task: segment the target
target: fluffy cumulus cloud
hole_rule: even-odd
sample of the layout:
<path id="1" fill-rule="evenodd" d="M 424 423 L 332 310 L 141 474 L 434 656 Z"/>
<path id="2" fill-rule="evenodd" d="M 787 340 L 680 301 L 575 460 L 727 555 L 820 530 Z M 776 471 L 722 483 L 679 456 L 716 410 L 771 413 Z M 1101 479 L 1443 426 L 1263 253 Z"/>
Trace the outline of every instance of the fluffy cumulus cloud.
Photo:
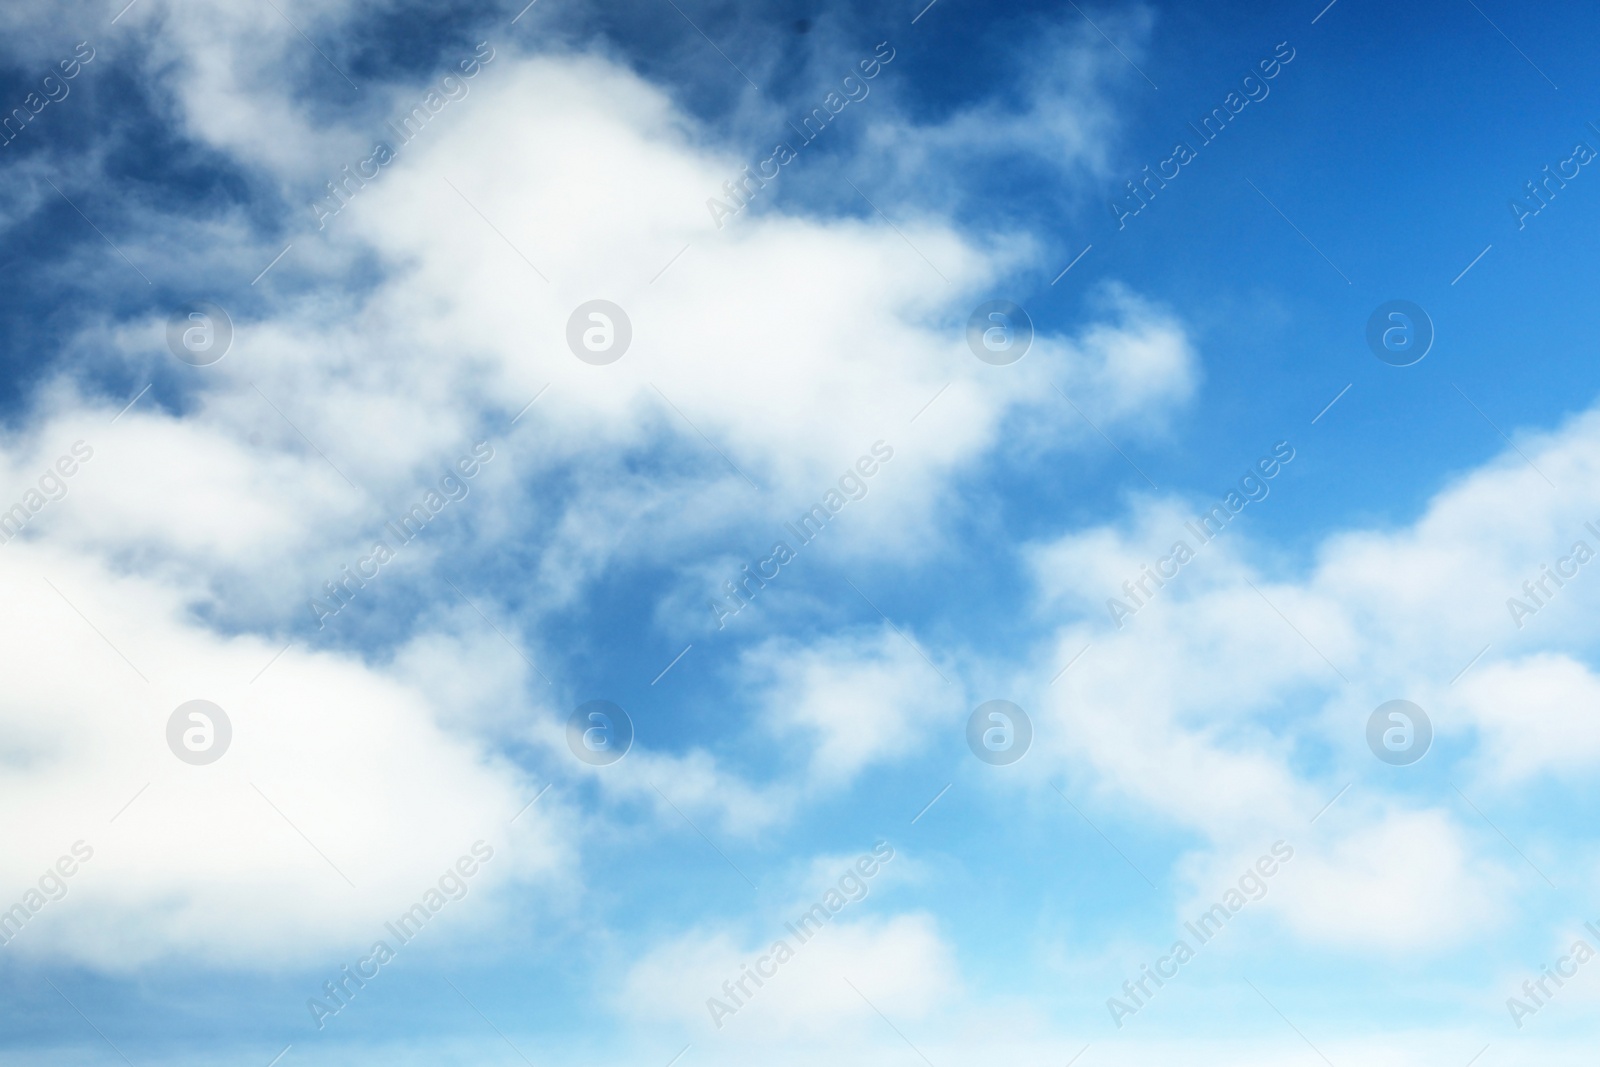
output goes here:
<path id="1" fill-rule="evenodd" d="M 900 233 L 871 219 L 801 218 L 772 211 L 717 231 L 702 206 L 738 158 L 697 144 L 690 122 L 659 89 L 597 56 L 522 56 L 504 47 L 409 144 L 375 121 L 369 135 L 396 141 L 395 159 L 368 180 L 341 176 L 349 153 L 325 152 L 318 175 L 341 181 L 346 205 L 316 228 L 309 203 L 340 204 L 308 181 L 293 186 L 306 203 L 305 230 L 262 285 L 285 287 L 271 314 L 240 314 L 232 353 L 220 364 L 170 380 L 162 320 L 85 337 L 85 355 L 157 377 L 191 404 L 180 420 L 147 405 L 126 415 L 109 477 L 67 535 L 109 550 L 132 539 L 153 554 L 200 555 L 239 582 L 266 574 L 316 589 L 329 563 L 352 549 L 475 441 L 519 441 L 502 459 L 522 481 L 564 479 L 576 496 L 557 514 L 514 491 L 475 505 L 474 522 L 494 527 L 498 510 L 533 522 L 563 567 L 542 575 L 553 592 L 604 565 L 615 512 L 630 512 L 667 537 L 698 536 L 776 506 L 808 504 L 877 439 L 904 445 L 896 506 L 925 514 L 953 473 L 997 444 L 1008 417 L 1056 401 L 1055 382 L 1105 424 L 1154 418 L 1191 395 L 1195 359 L 1178 322 L 1125 290 L 1107 292 L 1104 319 L 1071 338 L 1042 333 L 1025 362 L 1002 373 L 974 361 L 959 328 L 971 306 L 1031 253 L 1025 242 L 979 246 L 938 215 L 901 222 Z M 632 322 L 633 344 L 621 363 L 599 368 L 577 361 L 566 348 L 567 320 L 577 306 L 596 297 L 620 303 Z M 176 469 L 192 475 L 196 491 L 238 500 L 181 524 L 158 485 Z M 328 286 L 362 257 L 376 257 L 385 274 L 376 288 Z M 612 491 L 633 465 L 665 450 L 673 462 L 653 480 Z M 1080 435 L 1076 423 L 1059 417 L 1025 422 L 1035 436 Z M 269 155 L 262 164 L 295 184 L 301 163 Z M 878 519 L 869 528 L 901 537 L 907 524 Z M 545 389 L 550 394 L 513 429 L 512 418 Z M 639 539 L 614 543 L 610 554 L 639 550 Z"/>
<path id="2" fill-rule="evenodd" d="M 0 573 L 7 604 L 3 640 L 15 658 L 1 702 L 8 768 L 0 806 L 17 831 L 4 859 L 6 885 L 27 885 L 81 840 L 92 854 L 69 884 L 66 901 L 25 920 L 9 947 L 32 958 L 62 958 L 114 970 L 174 956 L 214 964 L 272 967 L 315 959 L 326 947 L 381 932 L 381 923 L 404 911 L 478 839 L 500 848 L 481 881 L 495 885 L 550 877 L 566 848 L 554 828 L 536 817 L 510 824 L 527 791 L 520 774 L 468 740 L 441 730 L 438 706 L 357 661 L 293 648 L 285 652 L 257 636 L 218 634 L 188 616 L 181 589 L 46 546 L 13 542 Z M 195 698 L 222 706 L 233 735 L 224 760 L 205 768 L 180 763 L 167 748 L 169 714 Z"/>
<path id="3" fill-rule="evenodd" d="M 508 825 L 540 777 L 497 756 L 494 741 L 515 738 L 558 756 L 562 746 L 537 616 L 578 596 L 586 580 L 648 539 L 613 520 L 623 514 L 669 544 L 691 544 L 816 499 L 874 440 L 893 440 L 905 459 L 894 502 L 863 523 L 895 539 L 948 492 L 951 477 L 996 445 L 1005 424 L 1060 384 L 1107 421 L 1154 419 L 1189 397 L 1198 372 L 1181 324 L 1129 291 L 1108 290 L 1104 318 L 1071 337 L 1042 331 L 1026 361 L 1003 372 L 974 361 L 960 328 L 971 306 L 1039 254 L 1025 238 L 974 238 L 935 212 L 899 221 L 766 210 L 717 229 L 704 204 L 742 164 L 652 83 L 597 53 L 527 53 L 504 40 L 462 55 L 475 69 L 381 89 L 382 107 L 332 123 L 319 101 L 287 93 L 267 75 L 304 43 L 286 22 L 314 31 L 341 19 L 339 10 L 204 7 L 183 15 L 151 1 L 127 16 L 155 44 L 150 83 L 195 139 L 297 202 L 288 252 L 235 315 L 232 350 L 209 368 L 173 365 L 163 316 L 86 324 L 71 345 L 86 365 L 154 383 L 126 412 L 79 377 L 46 382 L 0 454 L 11 484 L 32 483 L 77 441 L 93 453 L 41 508 L 19 496 L 28 521 L 2 551 L 9 641 L 21 653 L 0 704 L 11 738 L 6 803 L 28 835 L 5 859 L 19 881 L 80 837 L 98 849 L 76 899 L 21 944 L 114 968 L 177 953 L 244 967 L 304 959 L 329 940 L 360 938 L 474 839 L 505 845 L 491 882 L 555 879 L 569 848 L 558 807 Z M 634 797 L 659 777 L 686 811 L 721 811 L 726 829 L 771 824 L 800 794 L 912 749 L 955 704 L 911 648 L 886 631 L 842 663 L 847 637 L 760 647 L 744 663 L 769 730 L 801 740 L 807 755 L 790 785 L 746 786 L 703 751 L 641 752 L 606 788 Z M 533 616 L 512 620 L 487 592 L 483 617 L 446 582 L 468 540 L 500 549 L 532 528 L 539 552 Z M 218 702 L 234 721 L 233 751 L 201 772 L 164 753 L 165 714 L 196 696 Z M 604 368 L 577 361 L 565 344 L 568 315 L 594 297 L 625 307 L 634 335 L 625 359 Z M 371 578 L 373 545 L 415 503 L 470 520 L 406 545 Z M 323 610 L 370 603 L 391 588 L 403 619 L 405 594 L 438 604 L 431 617 L 369 639 L 360 621 Z M 165 279 L 183 276 L 159 221 L 136 217 L 124 251 Z M 926 926 L 905 919 L 859 935 L 924 946 Z M 408 142 L 383 123 L 416 105 L 429 120 Z M 863 744 L 849 724 L 870 702 L 884 728 Z M 1063 437 L 1063 420 L 1033 420 L 1036 437 Z M 388 142 L 393 158 L 363 167 L 375 139 Z M 477 482 L 452 472 L 476 454 Z M 449 475 L 466 495 L 434 492 Z"/>
<path id="4" fill-rule="evenodd" d="M 720 1030 L 747 1046 L 812 1034 L 817 1017 L 826 1017 L 855 1032 L 880 1023 L 872 1006 L 906 1019 L 923 1018 L 960 992 L 954 963 L 930 916 L 900 915 L 884 920 L 843 921 L 803 943 L 781 926 L 774 933 L 775 941 L 747 943 L 729 934 L 702 931 L 658 946 L 631 969 L 621 997 L 628 1010 L 675 1022 L 706 1038 Z M 755 964 L 773 972 L 770 990 L 745 977 L 748 968 Z M 792 958 L 776 950 L 779 941 L 792 947 Z M 735 1008 L 730 1016 L 719 1010 L 721 1006 Z M 707 1000 L 717 1001 L 717 1008 L 707 1008 Z M 743 977 L 745 996 L 736 983 Z"/>
<path id="5" fill-rule="evenodd" d="M 1446 810 L 1422 809 L 1363 813 L 1365 817 L 1298 854 L 1299 864 L 1284 865 L 1285 892 L 1269 899 L 1293 931 L 1311 941 L 1378 954 L 1435 949 L 1458 943 L 1464 930 L 1482 931 L 1499 925 L 1506 916 L 1505 905 L 1516 885 L 1505 867 L 1480 855 L 1473 839 Z"/>
<path id="6" fill-rule="evenodd" d="M 1555 773 L 1567 778 L 1587 773 L 1600 757 L 1600 728 L 1586 709 L 1595 707 L 1600 694 L 1600 682 L 1589 665 L 1566 653 L 1539 652 L 1488 664 L 1462 689 L 1463 713 L 1483 739 L 1484 748 L 1495 753 L 1495 758 L 1483 762 L 1482 773 L 1501 784 L 1513 784 L 1541 774 Z"/>
<path id="7" fill-rule="evenodd" d="M 810 757 L 809 775 L 825 786 L 846 781 L 874 762 L 899 760 L 920 748 L 938 725 L 958 721 L 964 702 L 908 638 L 885 625 L 870 636 L 844 634 L 803 646 L 778 638 L 749 652 L 745 664 L 764 698 L 766 722 L 779 737 L 796 737 Z"/>
<path id="8" fill-rule="evenodd" d="M 1462 769 L 1462 786 L 1493 798 L 1539 774 L 1577 775 L 1594 766 L 1591 722 L 1583 709 L 1594 687 L 1591 639 L 1572 621 L 1593 603 L 1582 561 L 1600 542 L 1586 526 L 1600 510 L 1593 465 L 1597 417 L 1586 413 L 1555 431 L 1519 441 L 1519 449 L 1441 489 L 1414 523 L 1392 530 L 1352 530 L 1328 535 L 1300 573 L 1264 551 L 1249 531 L 1249 510 L 1274 506 L 1270 495 L 1249 503 L 1243 489 L 1202 528 L 1214 500 L 1153 498 L 1137 502 L 1125 526 L 1094 526 L 1032 549 L 1041 612 L 1073 618 L 1052 644 L 1050 672 L 1088 648 L 1047 698 L 1061 758 L 1085 770 L 1110 803 L 1132 802 L 1149 817 L 1185 826 L 1226 851 L 1284 830 L 1310 834 L 1307 821 L 1354 779 L 1354 812 L 1318 827 L 1319 844 L 1292 880 L 1306 888 L 1274 899 L 1299 934 L 1344 944 L 1439 945 L 1460 941 L 1506 913 L 1515 876 L 1474 842 L 1482 816 L 1465 802 L 1441 809 L 1396 796 L 1390 806 L 1370 800 L 1385 783 L 1358 781 L 1370 760 L 1363 733 L 1372 708 L 1400 696 L 1425 708 L 1443 744 L 1474 743 Z"/>
<path id="9" fill-rule="evenodd" d="M 926 1027 L 934 1013 L 953 1004 L 963 990 L 952 950 L 931 915 L 915 911 L 891 911 L 895 883 L 907 882 L 906 861 L 884 840 L 858 855 L 816 856 L 782 905 L 741 926 L 700 927 L 660 941 L 631 964 L 617 994 L 619 1006 L 658 1025 L 673 1025 L 719 1060 L 755 1053 L 792 1055 L 800 1047 L 816 1050 L 839 1041 L 839 1032 L 817 1033 L 814 1020 L 825 1017 L 860 1043 L 878 1044 L 885 1017 Z"/>

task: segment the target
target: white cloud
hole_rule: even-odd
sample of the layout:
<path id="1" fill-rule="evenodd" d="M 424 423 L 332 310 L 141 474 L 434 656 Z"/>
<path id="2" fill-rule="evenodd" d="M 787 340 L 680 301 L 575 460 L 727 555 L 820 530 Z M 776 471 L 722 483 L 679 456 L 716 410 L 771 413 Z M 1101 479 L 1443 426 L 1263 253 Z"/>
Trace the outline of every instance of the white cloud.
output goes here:
<path id="1" fill-rule="evenodd" d="M 902 636 L 885 626 L 864 634 L 839 634 L 802 645 L 791 640 L 774 639 L 746 653 L 743 667 L 759 690 L 766 726 L 781 737 L 803 737 L 801 750 L 809 754 L 808 777 L 820 787 L 851 781 L 860 770 L 876 762 L 901 760 L 921 749 L 932 731 L 960 722 L 964 701 L 960 689 L 949 686 Z"/>
<path id="2" fill-rule="evenodd" d="M 1258 547 L 1249 533 L 1253 511 L 1277 506 L 1273 495 L 1252 504 L 1209 544 L 1184 525 L 1213 502 L 1136 499 L 1124 527 L 1093 526 L 1032 550 L 1043 615 L 1065 620 L 1038 670 L 1050 674 L 1087 645 L 1090 651 L 1042 699 L 1055 728 L 1040 733 L 1056 754 L 1083 770 L 1106 805 L 1132 804 L 1147 817 L 1192 829 L 1225 854 L 1314 814 L 1352 778 L 1377 767 L 1363 739 L 1367 718 L 1376 705 L 1399 696 L 1420 703 L 1433 721 L 1437 747 L 1472 742 L 1461 780 L 1475 794 L 1491 796 L 1546 772 L 1574 776 L 1593 769 L 1598 748 L 1584 707 L 1593 700 L 1592 641 L 1573 621 L 1594 602 L 1583 568 L 1561 588 L 1548 583 L 1542 609 L 1519 630 L 1504 603 L 1581 538 L 1600 548 L 1583 523 L 1600 511 L 1592 474 L 1600 417 L 1588 412 L 1554 431 L 1518 441 L 1528 460 L 1511 453 L 1441 489 L 1413 524 L 1393 530 L 1354 529 L 1329 535 L 1300 575 Z M 1359 820 L 1301 866 L 1320 869 L 1320 890 L 1286 915 L 1305 937 L 1371 947 L 1457 943 L 1509 907 L 1510 879 L 1499 863 L 1484 860 L 1455 817 L 1394 797 L 1392 808 L 1358 805 Z M 1125 591 L 1182 538 L 1197 555 L 1163 586 Z M 1112 596 L 1137 611 L 1117 629 L 1105 605 Z M 1568 490 L 1552 493 L 1540 471 Z M 1272 493 L 1294 492 L 1280 476 Z M 1455 680 L 1487 643 L 1483 659 Z"/>
<path id="3" fill-rule="evenodd" d="M 737 166 L 662 90 L 596 55 L 525 56 L 509 46 L 316 237 L 309 209 L 291 251 L 260 284 L 261 309 L 237 312 L 233 350 L 211 368 L 179 367 L 165 350 L 165 317 L 86 324 L 73 347 L 83 366 L 156 382 L 149 395 L 111 424 L 124 400 L 93 399 L 65 378 L 47 382 L 0 455 L 0 470 L 20 487 L 79 438 L 96 449 L 62 501 L 40 511 L 0 554 L 19 666 L 0 705 L 20 768 L 0 802 L 30 829 L 6 862 L 19 885 L 73 841 L 103 827 L 93 868 L 27 940 L 93 966 L 121 968 L 173 954 L 244 967 L 308 960 L 343 938 L 362 939 L 476 837 L 506 845 L 488 879 L 552 879 L 567 858 L 562 813 L 528 813 L 509 836 L 504 825 L 541 783 L 489 753 L 508 736 L 531 738 L 564 761 L 560 714 L 524 695 L 544 685 L 443 585 L 470 530 L 498 549 L 535 537 L 540 580 L 517 618 L 488 595 L 479 604 L 534 664 L 546 664 L 540 612 L 571 600 L 612 561 L 767 521 L 779 502 L 810 503 L 874 440 L 893 437 L 905 475 L 863 517 L 854 552 L 887 554 L 924 540 L 955 475 L 1001 441 L 1057 380 L 1108 421 L 1151 420 L 1188 398 L 1197 374 L 1182 326 L 1129 293 L 1111 292 L 1104 321 L 1071 336 L 1043 331 L 1021 365 L 993 369 L 967 352 L 961 328 L 972 306 L 1039 253 L 1023 238 L 975 240 L 935 213 L 898 222 L 766 213 L 715 231 L 703 202 Z M 788 816 L 804 794 L 915 746 L 936 720 L 925 664 L 883 634 L 870 654 L 834 670 L 819 661 L 838 641 L 792 650 L 793 666 L 761 668 L 775 684 L 807 687 L 797 704 L 770 697 L 767 724 L 813 740 L 802 779 L 743 785 L 704 751 L 638 751 L 604 784 L 612 796 L 647 798 L 665 820 L 654 780 L 687 812 L 717 811 L 722 828 L 743 833 Z M 304 43 L 271 13 L 205 7 L 161 22 L 153 78 L 180 101 L 192 135 L 298 198 L 372 137 L 265 75 Z M 334 619 L 369 655 L 290 648 L 257 683 L 249 681 L 311 617 L 306 603 L 477 440 L 497 450 L 461 503 L 462 530 L 434 527 L 376 582 L 449 605 L 388 620 L 380 634 Z M 160 731 L 172 707 L 202 695 L 235 715 L 235 747 L 221 763 L 197 772 L 165 753 Z M 596 295 L 624 304 L 634 323 L 634 348 L 611 368 L 582 364 L 564 348 L 566 316 Z M 204 289 L 214 251 L 191 273 L 168 219 L 135 213 L 118 245 L 157 277 Z M 831 697 L 860 689 L 875 695 L 882 727 L 859 748 Z M 143 682 L 41 580 L 46 573 L 151 680 Z M 337 23 L 342 10 L 285 7 L 311 31 Z M 1032 427 L 1036 439 L 1079 434 L 1059 419 Z M 712 449 L 722 451 L 763 486 L 754 494 Z M 262 265 L 280 250 L 275 240 L 239 253 Z M 550 393 L 512 429 L 509 418 L 547 384 Z M 115 824 L 105 822 L 146 780 L 151 786 Z M 915 922 L 881 935 L 921 945 Z M 137 17 L 159 21 L 168 9 L 149 2 Z"/>
<path id="4" fill-rule="evenodd" d="M 882 1024 L 873 1008 L 902 1019 L 922 1019 L 961 990 L 953 961 L 930 916 L 903 913 L 884 919 L 836 920 L 803 943 L 779 925 L 769 941 L 748 941 L 727 931 L 696 931 L 654 947 L 629 970 L 618 1004 L 631 1014 L 678 1023 L 705 1042 L 722 1038 L 747 1048 L 815 1036 L 816 1019 L 827 1018 L 831 1026 L 857 1032 Z M 745 967 L 764 960 L 763 968 L 777 972 L 759 988 L 746 978 L 747 997 L 723 990 L 743 976 Z M 710 998 L 736 1009 L 732 1017 L 716 1012 L 720 1028 L 713 1023 Z M 771 951 L 781 939 L 794 954 L 780 965 Z"/>
<path id="5" fill-rule="evenodd" d="M 404 909 L 480 837 L 497 851 L 479 879 L 479 902 L 494 900 L 480 887 L 548 877 L 566 850 L 559 832 L 536 812 L 507 827 L 530 789 L 514 769 L 467 738 L 440 730 L 438 710 L 393 680 L 345 657 L 290 648 L 262 674 L 279 649 L 260 638 L 212 633 L 186 616 L 180 591 L 153 580 L 123 575 L 51 548 L 13 543 L 0 550 L 0 588 L 8 608 L 0 623 L 10 665 L 0 703 L 10 769 L 0 794 L 0 815 L 16 832 L 2 859 L 5 894 L 16 896 L 77 839 L 96 853 L 72 881 L 69 896 L 40 913 L 8 947 L 13 952 L 119 970 L 174 955 L 215 964 L 261 968 L 319 960 L 333 947 L 381 934 L 381 923 Z M 199 698 L 220 704 L 232 722 L 232 744 L 220 761 L 202 768 L 181 763 L 166 749 L 167 718 L 180 703 Z"/>
<path id="6" fill-rule="evenodd" d="M 1301 937 L 1335 947 L 1398 954 L 1454 945 L 1502 925 L 1510 917 L 1507 908 L 1516 884 L 1503 867 L 1475 854 L 1473 841 L 1449 813 L 1436 809 L 1391 809 L 1378 813 L 1364 812 L 1368 819 L 1326 842 L 1298 849 L 1295 859 L 1280 871 L 1284 891 L 1271 893 L 1265 900 Z"/>
<path id="7" fill-rule="evenodd" d="M 877 439 L 901 454 L 887 508 L 868 509 L 852 546 L 887 552 L 929 542 L 925 525 L 957 472 L 1022 429 L 1032 438 L 1088 439 L 1048 386 L 1059 381 L 1096 420 L 1146 422 L 1189 398 L 1196 362 L 1178 322 L 1123 290 L 1108 292 L 1105 318 L 1072 339 L 1043 331 L 1025 361 L 1008 369 L 982 365 L 967 351 L 961 326 L 981 295 L 1035 254 L 1025 243 L 981 248 L 936 215 L 900 222 L 900 229 L 950 280 L 941 280 L 895 230 L 873 221 L 764 215 L 715 231 L 702 207 L 735 158 L 698 145 L 690 122 L 659 89 L 594 56 L 520 57 L 507 47 L 472 80 L 472 94 L 449 105 L 318 234 L 305 232 L 262 285 L 325 285 L 374 252 L 385 274 L 371 291 L 317 290 L 279 300 L 268 317 L 237 316 L 234 350 L 213 368 L 178 368 L 166 353 L 162 318 L 112 330 L 89 328 L 80 342 L 89 361 L 117 360 L 137 376 L 159 367 L 155 392 L 121 419 L 103 456 L 104 477 L 52 536 L 114 554 L 134 541 L 150 560 L 205 561 L 259 617 L 275 615 L 261 589 L 319 589 L 329 567 L 370 546 L 370 532 L 474 440 L 491 439 L 521 488 L 472 503 L 473 522 L 507 538 L 530 524 L 549 540 L 540 577 L 560 600 L 616 556 L 704 535 L 778 508 L 807 506 Z M 565 322 L 575 306 L 600 294 L 623 304 L 633 321 L 634 345 L 620 363 L 604 368 L 582 364 L 565 349 Z M 526 490 L 535 479 L 559 479 L 572 490 L 556 511 Z M 169 485 L 179 471 L 195 493 L 225 502 L 218 508 L 176 504 Z M 83 405 L 68 390 L 52 391 L 61 419 Z M 511 430 L 509 419 L 546 386 L 550 392 Z M 166 253 L 128 240 L 142 262 Z M 727 456 L 762 487 L 758 494 L 722 458 Z M 181 420 L 153 404 L 184 405 Z M 1051 415 L 1015 419 L 1045 403 Z"/>
<path id="8" fill-rule="evenodd" d="M 1500 785 L 1523 783 L 1540 774 L 1555 773 L 1571 776 L 1588 774 L 1600 760 L 1600 719 L 1593 710 L 1600 706 L 1600 684 L 1589 667 L 1564 654 L 1540 653 L 1483 666 L 1462 690 L 1463 710 L 1479 730 L 1483 755 L 1480 773 Z"/>

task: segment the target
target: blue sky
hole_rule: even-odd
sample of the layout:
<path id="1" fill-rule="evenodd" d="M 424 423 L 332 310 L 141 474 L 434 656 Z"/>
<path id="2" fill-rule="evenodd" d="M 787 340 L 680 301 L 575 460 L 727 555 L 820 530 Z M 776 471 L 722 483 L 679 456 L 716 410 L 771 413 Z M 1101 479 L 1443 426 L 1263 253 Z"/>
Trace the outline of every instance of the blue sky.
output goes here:
<path id="1" fill-rule="evenodd" d="M 695 3 L 410 5 L 67 2 L 0 12 L 0 104 L 29 116 L 0 154 L 0 594 L 7 683 L 1 693 L 0 1063 L 951 1064 L 983 1057 L 1030 1063 L 1579 1063 L 1600 997 L 1594 842 L 1600 677 L 1584 619 L 1600 602 L 1595 332 L 1585 273 L 1597 224 L 1600 97 L 1587 55 L 1598 15 L 1575 5 L 1291 5 Z M 1367 345 L 1368 318 L 1395 299 L 1422 307 L 1435 336 L 1425 359 L 1393 367 Z M 1025 308 L 1035 334 L 1020 361 L 996 366 L 967 345 L 973 309 L 996 299 Z M 991 699 L 1020 706 L 1033 735 L 1020 759 L 995 766 L 969 745 L 969 717 Z M 1369 719 L 1393 699 L 1421 708 L 1433 735 L 1420 759 L 1394 765 L 1368 743 Z M 610 700 L 632 723 L 627 754 L 597 766 L 569 741 L 575 709 Z M 573 346 L 596 299 L 627 317 L 632 340 L 611 363 Z M 1133 216 L 1112 207 L 1182 139 L 1195 155 Z M 736 214 L 725 186 L 783 142 L 792 154 Z M 174 346 L 196 308 L 232 329 L 221 356 Z M 1191 952 L 1161 986 L 1135 984 L 1182 940 Z M 767 576 L 734 614 L 726 595 L 746 565 Z M 1236 113 L 1210 144 L 1189 127 L 1217 107 Z M 1204 942 L 1185 925 L 1221 903 L 1226 926 Z M 1189 525 L 1220 503 L 1227 526 L 1204 544 Z M 788 929 L 819 902 L 828 921 L 813 940 Z M 827 527 L 804 543 L 790 528 L 818 505 Z M 817 107 L 834 116 L 808 144 L 795 130 Z M 427 922 L 405 940 L 390 927 L 416 905 Z"/>

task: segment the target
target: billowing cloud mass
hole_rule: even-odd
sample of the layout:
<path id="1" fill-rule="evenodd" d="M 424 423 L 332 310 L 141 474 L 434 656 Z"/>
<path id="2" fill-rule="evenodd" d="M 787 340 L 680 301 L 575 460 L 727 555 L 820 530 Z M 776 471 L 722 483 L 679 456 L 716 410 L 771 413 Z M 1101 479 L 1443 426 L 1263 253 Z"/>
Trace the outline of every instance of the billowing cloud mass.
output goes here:
<path id="1" fill-rule="evenodd" d="M 877 439 L 895 441 L 893 508 L 926 515 L 960 468 L 996 444 L 1008 412 L 1052 401 L 1051 380 L 1071 388 L 1110 423 L 1149 418 L 1189 396 L 1197 372 L 1180 324 L 1126 290 L 1108 294 L 1105 319 L 1072 338 L 1043 333 L 1019 374 L 976 365 L 951 321 L 1030 252 L 1026 240 L 976 242 L 936 215 L 902 224 L 766 212 L 718 232 L 703 207 L 738 158 L 705 142 L 662 90 L 597 54 L 530 54 L 504 43 L 467 53 L 476 70 L 446 83 L 459 94 L 372 179 L 345 181 L 346 206 L 299 231 L 266 281 L 269 303 L 236 321 L 232 350 L 216 365 L 172 370 L 161 318 L 88 330 L 77 343 L 95 361 L 157 376 L 156 392 L 123 411 L 64 379 L 48 388 L 4 456 L 18 483 L 81 440 L 92 457 L 4 550 L 17 669 L 4 699 L 19 768 L 6 804 L 29 818 L 31 848 L 7 853 L 16 880 L 113 813 L 160 767 L 101 853 L 89 905 L 61 916 L 38 950 L 61 949 L 90 964 L 122 968 L 174 952 L 243 967 L 310 958 L 330 939 L 360 938 L 472 840 L 522 842 L 491 881 L 546 879 L 572 843 L 541 811 L 506 825 L 542 782 L 493 752 L 497 735 L 565 743 L 545 725 L 568 682 L 542 650 L 538 614 L 499 624 L 526 660 L 466 651 L 464 633 L 497 642 L 493 593 L 481 618 L 449 586 L 463 554 L 532 536 L 545 558 L 532 597 L 552 610 L 649 538 L 692 543 L 816 496 Z M 906 686 L 928 688 L 909 649 L 889 634 L 857 668 L 841 667 L 824 646 L 753 651 L 748 667 L 772 728 L 813 753 L 794 768 L 820 786 L 896 752 L 932 727 Z M 313 174 L 338 178 L 351 144 L 299 102 L 262 96 L 243 69 L 195 56 L 165 81 L 194 135 L 299 195 Z M 163 711 L 197 696 L 220 703 L 235 721 L 235 759 L 206 777 L 161 761 Z M 701 752 L 637 754 L 672 779 L 677 803 L 759 815 L 788 791 L 763 801 Z M 625 362 L 600 368 L 572 360 L 563 336 L 570 308 L 599 295 L 626 307 L 635 338 Z M 414 615 L 404 648 L 354 649 L 360 612 L 381 595 L 385 611 Z M 846 691 L 864 708 L 883 698 L 906 706 L 868 749 L 846 735 Z M 401 546 L 394 530 L 418 500 L 444 529 Z M 274 18 L 211 10 L 235 48 Z M 372 286 L 328 285 L 364 259 L 380 270 Z M 464 715 L 460 690 L 488 671 L 494 683 Z M 883 504 L 863 530 L 905 538 Z M 425 613 L 401 601 L 401 586 L 439 605 Z M 150 774 L 120 765 L 127 752 L 146 752 Z M 226 917 L 246 907 L 261 920 L 245 929 Z M 248 861 L 220 839 L 249 839 Z M 624 513 L 636 529 L 607 530 Z M 131 943 L 106 929 L 139 929 Z"/>

